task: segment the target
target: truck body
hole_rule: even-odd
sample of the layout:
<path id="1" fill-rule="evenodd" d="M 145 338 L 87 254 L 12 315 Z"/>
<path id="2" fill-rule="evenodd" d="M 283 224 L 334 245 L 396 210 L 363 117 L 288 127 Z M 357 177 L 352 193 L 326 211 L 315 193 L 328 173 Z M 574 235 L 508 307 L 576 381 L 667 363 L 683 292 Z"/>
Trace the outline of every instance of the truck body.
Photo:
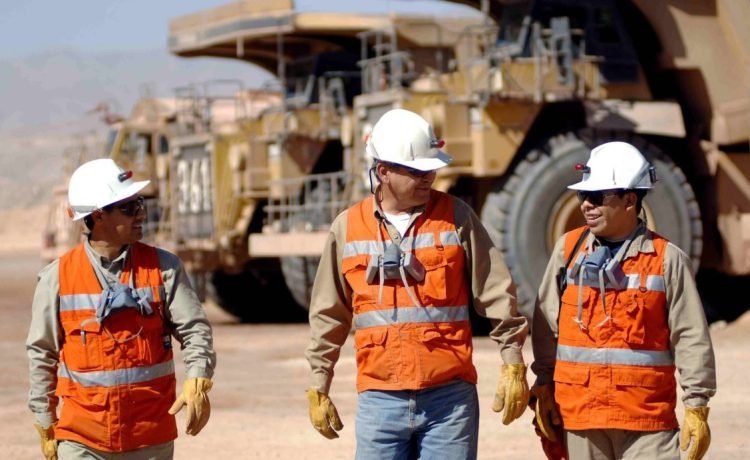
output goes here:
<path id="1" fill-rule="evenodd" d="M 586 162 L 592 146 L 619 139 L 636 145 L 656 167 L 659 183 L 646 199 L 643 218 L 692 257 L 694 268 L 736 275 L 750 272 L 750 3 L 729 1 L 563 0 L 510 1 L 458 1 L 482 14 L 463 19 L 389 15 L 373 16 L 295 12 L 290 1 L 239 2 L 174 20 L 170 28 L 170 49 L 179 56 L 219 56 L 244 60 L 276 72 L 280 86 L 279 101 L 240 125 L 234 138 L 209 132 L 203 142 L 176 141 L 184 150 L 172 150 L 173 160 L 202 150 L 213 182 L 205 210 L 213 228 L 205 224 L 198 239 L 179 233 L 176 240 L 199 272 L 252 270 L 254 261 L 278 261 L 296 300 L 305 307 L 329 224 L 338 212 L 370 192 L 365 178 L 372 161 L 365 157 L 363 140 L 379 117 L 390 108 L 406 108 L 430 120 L 455 162 L 439 171 L 435 186 L 469 202 L 482 219 L 513 274 L 522 311 L 530 316 L 536 291 L 555 240 L 566 231 L 583 223 L 576 198 L 566 187 L 580 178 L 573 166 Z M 242 316 L 240 303 L 231 310 Z"/>

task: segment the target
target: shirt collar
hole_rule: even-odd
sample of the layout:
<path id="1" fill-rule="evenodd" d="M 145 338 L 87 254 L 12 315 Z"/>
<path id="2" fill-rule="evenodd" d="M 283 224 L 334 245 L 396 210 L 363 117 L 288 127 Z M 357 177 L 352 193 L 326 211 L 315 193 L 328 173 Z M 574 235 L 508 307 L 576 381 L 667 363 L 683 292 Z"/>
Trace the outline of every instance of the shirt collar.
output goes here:
<path id="1" fill-rule="evenodd" d="M 379 185 L 374 195 L 372 195 L 373 205 L 373 213 L 376 219 L 381 220 L 386 220 L 386 215 L 377 199 L 378 191 L 381 185 Z M 423 214 L 426 208 L 426 204 L 422 206 L 418 206 L 412 209 L 411 216 L 412 214 L 412 220 L 416 219 L 419 215 Z"/>
<path id="2" fill-rule="evenodd" d="M 640 253 L 651 253 L 655 252 L 651 232 L 647 227 L 644 221 L 638 218 L 638 223 L 636 227 L 630 235 L 624 240 L 633 239 L 627 250 L 623 258 L 625 259 L 637 256 Z M 595 235 L 590 234 L 587 242 L 587 246 L 591 251 L 600 244 Z"/>
<path id="3" fill-rule="evenodd" d="M 106 269 L 111 272 L 117 272 L 121 271 L 129 252 L 130 247 L 128 244 L 125 248 L 116 258 L 111 260 L 97 253 L 91 245 L 87 238 L 84 242 L 84 247 L 89 255 L 91 260 L 95 261 L 99 266 Z"/>

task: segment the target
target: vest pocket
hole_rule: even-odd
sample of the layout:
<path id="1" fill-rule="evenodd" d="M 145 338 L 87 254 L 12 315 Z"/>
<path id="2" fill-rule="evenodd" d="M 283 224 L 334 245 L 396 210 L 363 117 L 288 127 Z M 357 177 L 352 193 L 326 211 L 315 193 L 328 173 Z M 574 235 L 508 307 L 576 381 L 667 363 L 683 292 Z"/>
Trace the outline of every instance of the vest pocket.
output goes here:
<path id="1" fill-rule="evenodd" d="M 589 389 L 590 381 L 590 367 L 587 365 L 571 365 L 567 364 L 563 365 L 559 361 L 555 368 L 553 379 L 555 383 L 555 400 L 562 415 L 572 421 L 579 421 L 588 419 L 589 415 L 589 398 L 593 397 Z"/>
<path id="2" fill-rule="evenodd" d="M 360 330 L 355 333 L 355 338 L 356 360 L 360 375 L 367 378 L 385 382 L 398 382 L 398 377 L 395 371 L 395 362 L 392 354 L 398 350 L 389 350 L 388 341 L 388 330 L 383 328 L 369 328 Z"/>
<path id="3" fill-rule="evenodd" d="M 63 398 L 57 429 L 74 433 L 89 441 L 99 448 L 104 447 L 109 447 L 111 439 L 110 400 L 109 391 L 100 387 L 89 388 L 76 385 L 75 389 L 59 386 L 57 394 Z"/>
<path id="4" fill-rule="evenodd" d="M 433 384 L 442 383 L 457 378 L 473 374 L 473 365 L 471 359 L 471 340 L 470 333 L 467 328 L 458 328 L 451 326 L 439 326 L 418 328 L 415 332 L 420 343 L 418 354 L 419 358 L 419 381 Z"/>
<path id="5" fill-rule="evenodd" d="M 669 371 L 660 368 L 627 366 L 612 367 L 612 374 L 613 394 L 611 399 L 617 419 L 633 420 L 646 419 L 666 420 L 673 417 L 676 386 L 673 367 L 668 367 Z"/>
<path id="6" fill-rule="evenodd" d="M 379 277 L 376 277 L 372 285 L 367 283 L 367 269 L 369 262 L 369 256 L 365 255 L 346 257 L 342 263 L 342 269 L 344 276 L 352 289 L 352 302 L 354 306 L 376 302 L 379 290 Z"/>
<path id="7" fill-rule="evenodd" d="M 583 329 L 576 322 L 578 319 L 578 290 L 582 288 L 575 285 L 569 285 L 561 297 L 559 322 L 560 333 L 565 336 L 566 342 L 578 344 L 587 344 L 593 342 L 589 332 Z M 581 321 L 587 328 L 591 327 L 591 303 L 589 300 L 589 293 L 585 289 L 582 296 L 582 302 Z"/>
<path id="8" fill-rule="evenodd" d="M 644 299 L 636 293 L 629 292 L 619 297 L 624 305 L 622 307 L 626 315 L 626 326 L 625 341 L 630 344 L 639 345 L 645 343 L 644 304 Z"/>
<path id="9" fill-rule="evenodd" d="M 65 334 L 64 342 L 62 351 L 65 356 L 65 363 L 72 371 L 94 370 L 101 369 L 103 360 L 102 337 L 103 332 L 100 325 L 92 318 L 90 321 L 82 325 L 83 319 L 67 320 L 61 321 Z"/>
<path id="10" fill-rule="evenodd" d="M 447 262 L 443 254 L 437 251 L 432 251 L 429 253 L 420 253 L 417 258 L 423 265 L 425 269 L 425 278 L 423 282 L 417 284 L 420 294 L 429 299 L 438 301 L 447 299 Z"/>

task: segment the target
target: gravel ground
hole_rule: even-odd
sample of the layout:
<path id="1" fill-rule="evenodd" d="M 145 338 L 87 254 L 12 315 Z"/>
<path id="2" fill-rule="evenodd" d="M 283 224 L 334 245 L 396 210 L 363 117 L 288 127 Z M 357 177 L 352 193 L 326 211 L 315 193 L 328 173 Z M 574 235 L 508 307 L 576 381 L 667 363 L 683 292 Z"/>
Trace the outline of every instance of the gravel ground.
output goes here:
<path id="1" fill-rule="evenodd" d="M 284 459 L 351 459 L 354 453 L 355 367 L 351 338 L 338 365 L 331 394 L 345 425 L 339 439 L 330 441 L 323 438 L 309 426 L 304 390 L 308 381 L 308 368 L 303 356 L 308 334 L 306 324 L 239 324 L 209 303 L 206 308 L 213 325 L 218 362 L 214 388 L 211 393 L 212 415 L 208 426 L 196 438 L 181 434 L 176 443 L 176 459 L 220 459 L 243 458 Z M 23 345 L 30 315 L 30 306 L 35 280 L 40 264 L 36 252 L 0 251 L 0 306 L 5 315 L 0 324 L 0 358 L 6 369 L 0 377 L 0 459 L 28 459 L 41 458 L 32 416 L 26 407 L 27 379 L 27 364 Z M 746 315 L 726 327 L 713 329 L 718 364 L 719 392 L 712 402 L 710 421 L 714 438 L 706 459 L 738 460 L 750 458 L 750 421 L 746 414 L 750 404 L 750 394 L 747 390 L 750 373 L 746 364 L 750 359 L 750 315 Z M 475 339 L 475 361 L 479 374 L 479 392 L 481 408 L 479 459 L 544 459 L 543 455 L 531 427 L 532 414 L 528 412 L 511 426 L 502 426 L 499 415 L 489 410 L 499 372 L 499 357 L 496 349 L 485 336 Z M 266 300 L 255 294 L 253 300 L 262 309 Z M 528 343 L 524 353 L 527 361 L 532 360 Z M 182 429 L 184 419 L 181 414 L 178 421 Z"/>

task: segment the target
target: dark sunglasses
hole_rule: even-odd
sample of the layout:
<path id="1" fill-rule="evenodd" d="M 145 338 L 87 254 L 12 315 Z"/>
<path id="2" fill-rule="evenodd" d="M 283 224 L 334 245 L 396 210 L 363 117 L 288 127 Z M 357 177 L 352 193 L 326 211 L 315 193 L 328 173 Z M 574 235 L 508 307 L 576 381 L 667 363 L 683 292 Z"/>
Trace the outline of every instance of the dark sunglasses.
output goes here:
<path id="1" fill-rule="evenodd" d="M 602 206 L 606 198 L 613 196 L 622 196 L 623 191 L 619 190 L 606 190 L 602 191 L 578 191 L 577 196 L 580 203 L 587 201 L 595 206 Z"/>
<path id="2" fill-rule="evenodd" d="M 104 210 L 110 211 L 113 209 L 117 209 L 123 214 L 130 217 L 137 215 L 140 211 L 145 209 L 145 201 L 144 197 L 140 196 L 134 200 L 129 201 L 123 204 L 115 204 L 104 207 Z"/>
<path id="3" fill-rule="evenodd" d="M 430 174 L 435 171 L 430 170 L 428 171 L 424 171 L 398 164 L 392 163 L 385 163 L 390 167 L 398 170 L 412 177 L 421 178 L 426 176 Z"/>

